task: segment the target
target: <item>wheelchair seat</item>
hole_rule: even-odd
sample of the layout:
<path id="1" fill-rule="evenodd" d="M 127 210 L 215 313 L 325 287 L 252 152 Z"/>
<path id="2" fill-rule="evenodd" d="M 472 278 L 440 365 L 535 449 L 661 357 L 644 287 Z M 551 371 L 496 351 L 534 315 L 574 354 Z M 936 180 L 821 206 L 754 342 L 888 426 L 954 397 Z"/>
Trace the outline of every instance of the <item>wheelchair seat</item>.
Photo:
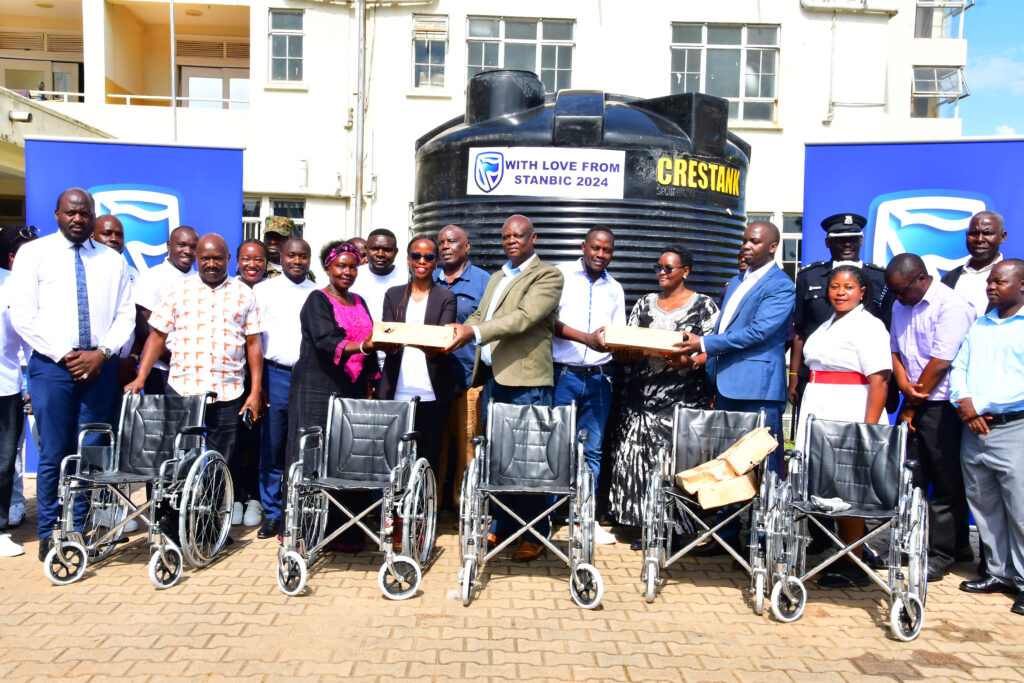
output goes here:
<path id="1" fill-rule="evenodd" d="M 541 406 L 500 404 L 495 403 L 488 427 L 488 477 L 480 486 L 484 492 L 568 494 L 571 487 L 572 458 L 565 456 L 572 451 L 575 436 L 572 432 L 575 422 L 571 406 L 547 408 Z"/>

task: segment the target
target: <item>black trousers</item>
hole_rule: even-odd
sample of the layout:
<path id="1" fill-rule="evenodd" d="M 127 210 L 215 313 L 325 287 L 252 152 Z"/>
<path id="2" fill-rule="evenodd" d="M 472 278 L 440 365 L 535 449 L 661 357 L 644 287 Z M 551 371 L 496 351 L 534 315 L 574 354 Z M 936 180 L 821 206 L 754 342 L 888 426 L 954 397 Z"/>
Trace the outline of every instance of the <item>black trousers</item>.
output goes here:
<path id="1" fill-rule="evenodd" d="M 227 463 L 232 478 L 234 499 L 243 503 L 242 495 L 247 477 L 243 455 L 237 445 L 238 430 L 240 425 L 239 412 L 245 400 L 245 394 L 232 400 L 207 403 L 205 411 L 206 441 L 206 449 L 215 451 L 222 455 Z M 169 384 L 166 388 L 166 395 L 179 395 Z"/>
<path id="2" fill-rule="evenodd" d="M 417 407 L 415 423 L 416 430 L 421 434 L 417 444 L 417 456 L 426 458 L 436 474 L 439 473 L 440 450 L 443 433 L 451 406 L 451 401 L 421 401 Z"/>
<path id="3" fill-rule="evenodd" d="M 25 419 L 23 411 L 22 397 L 21 392 L 6 396 L 0 396 L 0 533 L 6 532 L 8 528 L 8 517 L 13 489 L 15 460 L 18 455 L 19 445 Z"/>
<path id="4" fill-rule="evenodd" d="M 907 458 L 920 462 L 916 484 L 927 492 L 930 486 L 929 503 L 929 559 L 942 566 L 948 566 L 955 561 L 958 531 L 966 524 L 968 511 L 961 467 L 960 446 L 963 426 L 954 406 L 947 401 L 927 401 L 918 406 L 911 424 L 917 430 L 909 437 Z"/>

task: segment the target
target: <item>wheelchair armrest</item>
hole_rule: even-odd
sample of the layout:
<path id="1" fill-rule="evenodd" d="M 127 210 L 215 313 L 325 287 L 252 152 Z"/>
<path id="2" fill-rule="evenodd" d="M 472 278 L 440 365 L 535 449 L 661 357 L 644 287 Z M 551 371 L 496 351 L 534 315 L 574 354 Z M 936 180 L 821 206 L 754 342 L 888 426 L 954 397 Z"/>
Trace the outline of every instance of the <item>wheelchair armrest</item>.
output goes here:
<path id="1" fill-rule="evenodd" d="M 471 437 L 471 444 L 476 445 L 486 444 L 487 440 L 485 436 L 481 435 Z"/>
<path id="2" fill-rule="evenodd" d="M 404 433 L 401 437 L 401 441 L 406 442 L 416 441 L 420 438 L 421 434 L 419 431 L 411 431 Z"/>
<path id="3" fill-rule="evenodd" d="M 578 441 L 581 443 L 585 443 L 589 441 L 590 437 L 589 430 L 584 428 L 579 430 L 578 435 Z"/>
<path id="4" fill-rule="evenodd" d="M 103 432 L 112 431 L 111 425 L 106 423 L 97 423 L 83 423 L 79 425 L 79 429 L 80 433 L 85 432 Z"/>

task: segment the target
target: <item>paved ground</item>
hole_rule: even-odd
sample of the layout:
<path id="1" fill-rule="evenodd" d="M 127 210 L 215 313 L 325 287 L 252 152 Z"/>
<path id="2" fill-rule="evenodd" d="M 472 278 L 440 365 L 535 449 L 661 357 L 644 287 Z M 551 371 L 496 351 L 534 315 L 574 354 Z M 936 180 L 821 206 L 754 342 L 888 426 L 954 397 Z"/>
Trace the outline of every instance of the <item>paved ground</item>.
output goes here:
<path id="1" fill-rule="evenodd" d="M 745 578 L 721 558 L 686 561 L 671 568 L 660 597 L 650 606 L 641 597 L 638 556 L 624 543 L 599 549 L 597 564 L 607 585 L 603 609 L 584 612 L 570 600 L 565 566 L 546 558 L 525 567 L 502 560 L 488 566 L 489 581 L 468 609 L 456 598 L 457 542 L 450 518 L 442 522 L 441 555 L 425 576 L 421 595 L 400 603 L 382 599 L 375 584 L 381 554 L 337 555 L 314 567 L 306 595 L 290 598 L 280 593 L 274 580 L 275 542 L 256 540 L 254 530 L 246 530 L 228 553 L 206 571 L 187 571 L 176 588 L 156 592 L 147 577 L 144 533 L 123 551 L 89 570 L 81 582 L 61 588 L 48 583 L 36 558 L 33 509 L 28 523 L 13 533 L 28 551 L 23 557 L 0 560 L 0 676 L 7 681 L 47 678 L 210 679 L 379 679 L 744 680 L 855 681 L 905 679 L 956 680 L 1024 680 L 1024 618 L 1011 615 L 1007 596 L 971 596 L 955 589 L 971 568 L 959 564 L 954 574 L 930 587 L 926 625 L 920 638 L 912 643 L 895 642 L 888 636 L 887 607 L 879 590 L 812 591 L 805 616 L 792 625 L 753 615 Z"/>

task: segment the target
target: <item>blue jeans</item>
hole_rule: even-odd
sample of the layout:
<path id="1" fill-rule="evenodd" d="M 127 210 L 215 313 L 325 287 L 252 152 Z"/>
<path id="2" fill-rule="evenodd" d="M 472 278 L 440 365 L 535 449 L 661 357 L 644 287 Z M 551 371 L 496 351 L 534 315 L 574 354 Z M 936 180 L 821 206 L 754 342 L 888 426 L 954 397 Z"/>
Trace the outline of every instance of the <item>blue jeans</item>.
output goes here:
<path id="1" fill-rule="evenodd" d="M 260 496 L 265 516 L 269 520 L 280 520 L 282 513 L 282 480 L 285 475 L 284 468 L 288 429 L 288 413 L 291 372 L 277 367 L 265 365 L 263 382 L 270 405 L 262 421 L 262 441 L 259 466 L 259 480 Z"/>
<path id="2" fill-rule="evenodd" d="M 480 401 L 483 423 L 486 431 L 487 405 L 492 397 L 495 402 L 519 405 L 529 405 L 552 406 L 554 393 L 552 386 L 509 386 L 498 384 L 487 367 L 485 374 L 486 379 Z M 530 521 L 551 504 L 549 496 L 521 494 L 503 496 L 501 500 L 524 519 Z M 499 536 L 505 536 L 514 532 L 517 526 L 509 515 L 496 505 L 491 505 L 492 521 L 491 532 Z M 544 518 L 534 525 L 534 529 L 540 534 L 546 537 L 550 535 L 550 519 Z M 537 543 L 540 542 L 536 535 L 528 532 L 520 538 Z"/>
<path id="3" fill-rule="evenodd" d="M 594 473 L 594 480 L 597 481 L 601 466 L 603 437 L 610 411 L 612 395 L 612 377 L 601 371 L 595 374 L 587 375 L 570 371 L 567 366 L 556 366 L 554 397 L 554 406 L 568 405 L 575 400 L 577 405 L 577 431 L 587 430 L 589 434 L 588 440 L 584 445 L 584 458 Z"/>
<path id="4" fill-rule="evenodd" d="M 28 364 L 28 388 L 39 429 L 40 443 L 37 483 L 38 518 L 37 533 L 41 539 L 50 537 L 54 525 L 60 515 L 58 496 L 60 464 L 65 456 L 76 453 L 79 423 L 105 422 L 109 419 L 111 402 L 116 398 L 118 358 L 113 358 L 102 364 L 96 377 L 87 382 L 74 382 L 68 370 L 47 357 L 33 352 Z M 83 520 L 88 509 L 87 496 L 77 496 L 75 518 Z M 91 434 L 85 445 L 101 438 Z"/>

